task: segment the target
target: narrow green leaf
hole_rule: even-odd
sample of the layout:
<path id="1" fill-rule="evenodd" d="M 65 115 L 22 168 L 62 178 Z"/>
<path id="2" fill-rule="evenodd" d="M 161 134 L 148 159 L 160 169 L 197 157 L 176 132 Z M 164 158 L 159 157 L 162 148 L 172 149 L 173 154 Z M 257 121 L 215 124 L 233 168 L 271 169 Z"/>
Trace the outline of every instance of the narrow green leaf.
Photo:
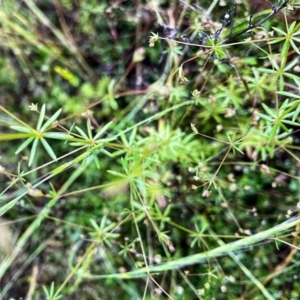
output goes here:
<path id="1" fill-rule="evenodd" d="M 92 152 L 85 152 L 83 153 L 74 159 L 73 158 L 72 163 L 78 163 L 87 158 L 91 153 Z"/>
<path id="2" fill-rule="evenodd" d="M 134 128 L 131 133 L 130 136 L 129 141 L 130 145 L 132 145 L 136 137 L 137 132 L 137 128 Z"/>
<path id="3" fill-rule="evenodd" d="M 108 87 L 108 92 L 107 99 L 111 108 L 114 110 L 116 110 L 118 108 L 118 104 L 115 99 L 114 95 L 114 91 L 115 81 L 116 80 L 112 79 L 109 84 Z"/>
<path id="4" fill-rule="evenodd" d="M 296 24 L 295 20 L 294 22 L 291 22 L 293 23 L 289 26 L 288 31 L 289 34 L 293 34 L 294 29 L 296 25 Z"/>
<path id="5" fill-rule="evenodd" d="M 94 151 L 92 154 L 94 162 L 95 162 L 97 169 L 100 169 L 100 162 L 98 157 Z"/>
<path id="6" fill-rule="evenodd" d="M 40 130 L 40 131 L 44 131 L 53 123 L 54 123 L 60 114 L 62 110 L 63 109 L 59 109 L 52 117 L 50 117 Z"/>
<path id="7" fill-rule="evenodd" d="M 281 105 L 279 109 L 280 111 L 284 110 L 292 105 L 291 104 L 289 101 L 289 99 L 285 99 L 283 103 Z"/>
<path id="8" fill-rule="evenodd" d="M 100 152 L 110 157 L 114 157 L 110 152 L 104 149 L 100 149 Z"/>
<path id="9" fill-rule="evenodd" d="M 282 30 L 276 27 L 272 27 L 272 28 L 275 32 L 279 33 L 280 36 L 285 36 L 286 34 L 287 33 Z"/>
<path id="10" fill-rule="evenodd" d="M 129 147 L 129 144 L 127 138 L 125 134 L 122 134 L 120 137 L 123 145 L 127 147 Z"/>
<path id="11" fill-rule="evenodd" d="M 43 137 L 53 139 L 63 140 L 67 140 L 72 139 L 72 136 L 68 134 L 59 132 L 45 132 L 43 135 Z"/>
<path id="12" fill-rule="evenodd" d="M 87 134 L 80 128 L 77 126 L 75 126 L 75 129 L 79 132 L 80 136 L 87 140 L 89 140 L 89 138 Z"/>
<path id="13" fill-rule="evenodd" d="M 283 75 L 280 75 L 279 78 L 279 84 L 278 85 L 280 90 L 283 90 L 285 85 L 285 80 Z M 284 75 L 287 76 L 287 74 Z"/>
<path id="14" fill-rule="evenodd" d="M 269 115 L 269 116 L 273 116 L 271 117 L 276 118 L 276 116 L 273 110 L 269 108 L 266 104 L 262 103 L 262 105 L 264 109 Z"/>
<path id="15" fill-rule="evenodd" d="M 299 99 L 300 97 L 299 95 L 289 92 L 282 91 L 278 91 L 275 93 L 285 96 Z"/>
<path id="16" fill-rule="evenodd" d="M 296 53 L 300 55 L 300 51 L 298 47 L 294 42 L 294 40 L 292 40 L 291 43 L 292 48 L 294 49 Z M 297 60 L 298 62 L 298 57 Z"/>
<path id="17" fill-rule="evenodd" d="M 31 137 L 27 139 L 19 146 L 20 147 L 16 150 L 15 154 L 17 154 L 24 150 L 32 141 L 32 140 L 35 138 Z"/>
<path id="18" fill-rule="evenodd" d="M 275 72 L 271 69 L 261 68 L 259 68 L 259 70 L 261 73 L 265 73 L 270 74 L 271 73 L 272 74 Z M 277 66 L 278 68 L 278 65 Z"/>
<path id="19" fill-rule="evenodd" d="M 284 69 L 284 66 L 286 65 L 287 55 L 288 57 L 288 52 L 290 47 L 290 43 L 289 40 L 286 40 L 283 44 L 280 55 L 281 59 L 281 68 Z"/>
<path id="20" fill-rule="evenodd" d="M 29 128 L 28 128 L 21 126 L 10 126 L 10 128 L 19 132 L 26 133 L 30 133 L 33 131 Z"/>
<path id="21" fill-rule="evenodd" d="M 280 123 L 279 126 L 284 132 L 289 132 L 289 129 L 282 123 Z M 280 131 L 278 129 L 277 138 L 279 138 L 278 135 Z"/>
<path id="22" fill-rule="evenodd" d="M 39 131 L 41 127 L 45 117 L 46 107 L 46 106 L 47 105 L 43 104 L 41 109 L 37 125 L 36 129 Z"/>
<path id="23" fill-rule="evenodd" d="M 261 150 L 261 154 L 263 162 L 264 161 L 267 159 L 268 155 L 267 156 L 267 151 L 266 147 L 262 147 Z"/>
<path id="24" fill-rule="evenodd" d="M 299 104 L 294 112 L 294 114 L 292 119 L 293 123 L 298 117 L 300 112 L 300 106 Z"/>
<path id="25" fill-rule="evenodd" d="M 295 110 L 292 106 L 289 110 L 283 111 L 285 112 L 281 114 L 281 119 L 283 120 L 287 120 L 295 116 Z M 294 111 L 291 111 L 292 110 Z"/>
<path id="26" fill-rule="evenodd" d="M 271 129 L 271 130 L 268 135 L 268 143 L 272 143 L 275 137 L 278 133 L 279 127 L 278 125 L 274 125 Z"/>
<path id="27" fill-rule="evenodd" d="M 290 63 L 286 66 L 285 65 L 284 71 L 287 72 L 287 71 L 292 69 L 297 63 L 298 65 L 298 59 L 296 59 Z M 287 74 L 289 73 L 284 73 Z"/>
<path id="28" fill-rule="evenodd" d="M 31 150 L 28 164 L 29 168 L 31 166 L 36 155 L 36 152 L 39 141 L 39 139 L 34 139 Z"/>
<path id="29" fill-rule="evenodd" d="M 13 207 L 15 206 L 15 204 L 25 195 L 22 195 L 17 198 L 11 201 L 0 208 L 0 216 L 2 216 L 4 214 Z M 24 194 L 25 194 L 28 192 L 26 191 Z"/>
<path id="30" fill-rule="evenodd" d="M 260 113 L 256 114 L 260 117 L 258 118 L 265 120 L 269 122 L 273 122 L 274 120 L 274 118 L 272 118 L 264 114 Z"/>
<path id="31" fill-rule="evenodd" d="M 46 140 L 47 139 L 41 138 L 41 142 L 43 145 L 45 149 L 49 155 L 52 159 L 56 160 L 57 158 L 54 152 L 49 144 Z"/>
<path id="32" fill-rule="evenodd" d="M 111 171 L 113 170 L 108 170 L 107 172 L 115 176 L 123 178 L 127 178 L 129 176 L 119 173 L 120 172 Z"/>
<path id="33" fill-rule="evenodd" d="M 101 220 L 100 224 L 99 229 L 104 230 L 105 228 L 105 227 L 107 220 L 107 216 L 108 215 L 104 214 Z"/>
<path id="34" fill-rule="evenodd" d="M 288 124 L 294 126 L 300 126 L 300 123 L 299 122 L 295 122 L 287 120 L 283 120 L 282 123 Z"/>
<path id="35" fill-rule="evenodd" d="M 117 223 L 113 222 L 107 225 L 108 222 L 107 221 L 102 223 L 102 219 L 101 221 L 101 227 L 104 232 L 109 232 L 113 230 L 116 226 L 116 224 Z M 108 234 L 110 237 L 114 237 L 114 236 L 116 237 L 120 234 L 116 233 L 110 233 Z M 103 224 L 103 228 L 102 226 Z M 108 226 L 105 226 L 106 225 Z"/>
<path id="36" fill-rule="evenodd" d="M 283 139 L 287 137 L 292 133 L 292 129 L 291 129 L 287 130 L 287 131 L 282 133 L 278 135 L 277 134 L 277 138 L 278 140 Z"/>
<path id="37" fill-rule="evenodd" d="M 100 128 L 100 129 L 97 133 L 94 138 L 94 140 L 97 140 L 102 134 L 106 132 L 108 128 L 112 125 L 113 121 L 110 121 L 110 122 Z"/>
<path id="38" fill-rule="evenodd" d="M 243 156 L 244 154 L 244 153 L 241 149 L 234 145 L 233 144 L 232 150 L 234 151 L 235 150 L 242 154 Z"/>
<path id="39" fill-rule="evenodd" d="M 93 138 L 92 132 L 92 128 L 91 123 L 89 118 L 87 121 L 87 128 L 89 139 L 92 140 Z"/>
<path id="40" fill-rule="evenodd" d="M 93 228 L 98 231 L 100 228 L 99 226 L 94 219 L 91 219 L 89 220 Z M 105 214 L 103 218 L 102 219 L 102 220 L 105 219 Z"/>
<path id="41" fill-rule="evenodd" d="M 299 88 L 300 90 L 300 78 L 297 76 L 293 76 L 293 80 L 294 80 L 296 84 Z"/>
<path id="42" fill-rule="evenodd" d="M 66 170 L 75 164 L 74 163 L 73 161 L 69 162 L 68 162 L 58 167 L 51 171 L 51 176 L 53 176 L 57 175 Z"/>
<path id="43" fill-rule="evenodd" d="M 280 38 L 277 38 L 268 42 L 268 44 L 274 44 L 279 43 L 285 40 L 284 36 L 283 38 L 278 37 Z"/>

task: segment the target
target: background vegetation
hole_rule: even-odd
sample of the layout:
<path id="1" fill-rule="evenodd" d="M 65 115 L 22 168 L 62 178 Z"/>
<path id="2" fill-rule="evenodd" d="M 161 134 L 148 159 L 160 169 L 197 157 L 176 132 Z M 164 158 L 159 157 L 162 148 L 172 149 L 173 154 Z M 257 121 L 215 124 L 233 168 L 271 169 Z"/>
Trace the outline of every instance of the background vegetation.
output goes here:
<path id="1" fill-rule="evenodd" d="M 299 24 L 289 18 L 294 1 L 282 1 L 267 11 L 243 1 L 199 1 L 193 4 L 186 1 L 71 1 L 67 0 L 41 1 L 1 1 L 0 114 L 1 194 L 0 198 L 1 232 L 0 299 L 200 299 L 299 299 L 299 221 L 296 212 L 300 194 L 299 123 L 300 102 L 299 53 Z M 268 16 L 280 9 L 282 14 Z"/>

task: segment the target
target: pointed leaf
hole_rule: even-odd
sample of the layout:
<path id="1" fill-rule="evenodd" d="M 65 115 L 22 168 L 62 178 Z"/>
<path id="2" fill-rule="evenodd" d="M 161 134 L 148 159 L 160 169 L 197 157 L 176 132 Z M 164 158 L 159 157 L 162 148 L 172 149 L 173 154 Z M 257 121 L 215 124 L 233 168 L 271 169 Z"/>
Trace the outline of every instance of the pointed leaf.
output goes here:
<path id="1" fill-rule="evenodd" d="M 106 132 L 108 128 L 112 125 L 113 121 L 111 121 L 102 127 L 100 129 L 97 133 L 94 138 L 94 140 L 97 140 L 102 134 Z"/>
<path id="2" fill-rule="evenodd" d="M 44 103 L 41 109 L 37 125 L 36 129 L 39 131 L 41 127 L 45 117 L 46 107 L 46 106 Z"/>
<path id="3" fill-rule="evenodd" d="M 18 201 L 19 200 L 25 195 L 22 195 L 20 196 L 15 199 L 4 205 L 0 208 L 0 216 L 2 216 L 4 214 L 13 207 L 15 206 Z M 25 194 L 28 192 L 24 193 Z"/>
<path id="4" fill-rule="evenodd" d="M 89 118 L 87 121 L 87 128 L 89 139 L 91 139 L 92 141 L 93 137 L 92 132 L 92 128 L 91 123 Z"/>
<path id="5" fill-rule="evenodd" d="M 269 122 L 273 122 L 274 120 L 274 118 L 272 118 L 264 114 L 258 113 L 257 116 L 258 114 L 259 118 L 265 120 Z"/>
<path id="6" fill-rule="evenodd" d="M 285 66 L 284 70 L 285 72 L 291 69 L 298 63 L 298 59 L 296 59 L 290 63 L 286 66 Z"/>
<path id="7" fill-rule="evenodd" d="M 298 47 L 294 42 L 292 39 L 291 44 L 292 48 L 296 51 L 295 52 L 299 54 L 300 56 L 300 51 Z"/>
<path id="8" fill-rule="evenodd" d="M 269 115 L 269 116 L 273 116 L 271 117 L 276 118 L 276 116 L 273 110 L 269 108 L 266 104 L 262 103 L 262 105 L 264 109 Z"/>
<path id="9" fill-rule="evenodd" d="M 278 139 L 283 139 L 287 137 L 291 134 L 292 130 L 293 129 L 290 129 L 286 132 L 284 132 L 278 135 L 277 138 Z"/>
<path id="10" fill-rule="evenodd" d="M 295 20 L 294 22 L 291 22 L 293 23 L 289 26 L 288 31 L 289 34 L 292 34 L 294 29 L 296 25 L 296 24 Z"/>
<path id="11" fill-rule="evenodd" d="M 24 150 L 32 141 L 32 140 L 35 138 L 31 137 L 27 139 L 19 146 L 20 147 L 16 150 L 15 154 L 17 154 Z"/>
<path id="12" fill-rule="evenodd" d="M 63 109 L 59 109 L 54 115 L 50 117 L 40 130 L 40 131 L 44 131 L 53 123 L 54 123 L 60 114 L 62 110 Z"/>
<path id="13" fill-rule="evenodd" d="M 36 152 L 39 141 L 38 139 L 34 139 L 32 146 L 30 155 L 28 164 L 29 168 L 31 166 L 36 155 Z"/>
<path id="14" fill-rule="evenodd" d="M 135 127 L 132 131 L 129 139 L 130 145 L 132 145 L 134 140 L 136 136 L 137 131 L 137 127 Z"/>
<path id="15" fill-rule="evenodd" d="M 92 154 L 94 162 L 95 162 L 97 169 L 100 169 L 100 162 L 98 157 L 94 151 Z"/>
<path id="16" fill-rule="evenodd" d="M 107 172 L 115 176 L 123 178 L 128 178 L 128 176 L 118 172 L 110 170 L 107 171 Z"/>
<path id="17" fill-rule="evenodd" d="M 94 219 L 91 219 L 89 220 L 91 224 L 94 229 L 98 230 L 101 228 L 99 226 Z"/>
<path id="18" fill-rule="evenodd" d="M 26 133 L 30 133 L 33 131 L 29 128 L 28 128 L 21 126 L 10 126 L 10 128 L 19 132 Z"/>
<path id="19" fill-rule="evenodd" d="M 45 149 L 49 155 L 52 159 L 56 160 L 57 158 L 54 152 L 51 147 L 46 140 L 47 139 L 41 138 L 41 141 Z"/>
<path id="20" fill-rule="evenodd" d="M 75 126 L 75 128 L 79 133 L 81 137 L 87 140 L 89 140 L 89 138 L 87 134 L 80 128 L 77 126 Z"/>
<path id="21" fill-rule="evenodd" d="M 294 126 L 300 126 L 300 123 L 299 122 L 295 122 L 287 120 L 283 120 L 282 123 L 288 124 Z"/>
<path id="22" fill-rule="evenodd" d="M 279 33 L 280 36 L 285 36 L 286 34 L 287 33 L 282 30 L 276 27 L 272 27 L 272 28 L 275 32 Z"/>
<path id="23" fill-rule="evenodd" d="M 300 110 L 300 106 L 299 104 L 294 112 L 294 114 L 292 119 L 293 123 L 297 118 L 299 116 Z"/>
<path id="24" fill-rule="evenodd" d="M 286 40 L 283 44 L 280 54 L 281 58 L 281 66 L 283 70 L 286 64 L 286 59 L 288 55 L 288 51 L 290 47 L 290 44 L 288 40 Z"/>
<path id="25" fill-rule="evenodd" d="M 271 131 L 266 133 L 268 134 L 268 143 L 272 143 L 275 137 L 278 133 L 279 127 L 278 125 L 274 125 L 271 129 Z"/>
<path id="26" fill-rule="evenodd" d="M 43 137 L 53 139 L 64 140 L 68 140 L 72 138 L 72 136 L 68 134 L 60 132 L 45 132 L 43 135 Z"/>
<path id="27" fill-rule="evenodd" d="M 293 98 L 295 98 L 299 99 L 300 97 L 299 95 L 289 92 L 282 91 L 278 91 L 275 93 L 282 95 Z"/>
<path id="28" fill-rule="evenodd" d="M 114 157 L 110 152 L 104 149 L 100 149 L 100 152 L 110 157 Z"/>

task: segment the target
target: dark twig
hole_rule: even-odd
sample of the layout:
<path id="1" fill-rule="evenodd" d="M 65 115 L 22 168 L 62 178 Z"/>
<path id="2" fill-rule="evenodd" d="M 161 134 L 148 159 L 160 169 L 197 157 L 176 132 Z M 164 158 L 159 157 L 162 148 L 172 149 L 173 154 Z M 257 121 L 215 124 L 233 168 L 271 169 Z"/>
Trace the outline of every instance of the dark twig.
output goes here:
<path id="1" fill-rule="evenodd" d="M 230 34 L 231 36 L 234 26 L 234 18 L 236 11 L 236 4 L 235 0 L 232 0 L 232 6 L 230 14 Z"/>
<path id="2" fill-rule="evenodd" d="M 223 29 L 230 24 L 230 35 L 233 29 L 234 23 L 234 19 L 233 17 L 235 13 L 235 0 L 232 0 L 232 5 L 231 9 L 227 11 L 221 23 L 221 27 L 214 33 L 212 34 L 212 38 L 213 36 L 215 42 L 216 42 L 220 35 Z"/>
<path id="3" fill-rule="evenodd" d="M 278 6 L 274 5 L 272 7 L 272 12 L 266 17 L 260 21 L 254 24 L 251 24 L 252 19 L 252 15 L 250 18 L 248 27 L 240 32 L 233 36 L 231 34 L 221 43 L 224 44 L 228 42 L 228 41 L 236 38 L 240 36 L 249 30 L 252 29 L 259 27 L 265 22 L 272 17 L 282 10 L 282 9 L 286 7 L 290 0 L 285 0 L 282 5 Z"/>

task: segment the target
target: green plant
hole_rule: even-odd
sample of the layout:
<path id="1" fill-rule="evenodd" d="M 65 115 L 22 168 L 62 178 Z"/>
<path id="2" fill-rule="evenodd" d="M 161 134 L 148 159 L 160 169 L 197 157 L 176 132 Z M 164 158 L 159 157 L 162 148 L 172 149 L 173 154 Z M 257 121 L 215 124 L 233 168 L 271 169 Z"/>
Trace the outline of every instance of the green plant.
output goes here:
<path id="1" fill-rule="evenodd" d="M 299 286 L 292 276 L 297 276 L 299 217 L 294 215 L 300 190 L 298 126 L 300 81 L 291 51 L 297 53 L 298 25 L 292 23 L 285 29 L 274 27 L 276 37 L 262 27 L 278 11 L 287 6 L 287 0 L 275 6 L 269 17 L 258 23 L 245 22 L 240 3 L 223 9 L 208 1 L 201 3 L 211 15 L 210 20 L 199 8 L 184 2 L 170 4 L 151 1 L 136 4 L 92 1 L 78 7 L 69 1 L 55 2 L 55 11 L 49 6 L 26 1 L 25 12 L 3 13 L 1 35 L 6 37 L 2 47 L 9 50 L 0 63 L 2 73 L 15 58 L 25 78 L 18 71 L 6 73 L 9 78 L 0 77 L 4 90 L 9 89 L 20 102 L 10 101 L 0 106 L 1 173 L 3 186 L 0 192 L 0 214 L 15 222 L 16 241 L 14 250 L 0 262 L 0 277 L 4 286 L 0 297 L 63 299 L 153 299 L 163 297 L 170 299 L 224 299 L 297 298 Z M 30 81 L 28 91 L 9 83 L 17 78 Z M 162 27 L 162 33 L 153 26 L 153 15 Z M 39 27 L 43 28 L 49 35 L 44 39 Z M 13 142 L 22 140 L 20 147 Z M 149 34 L 149 48 L 145 51 Z M 169 19 L 169 25 L 162 24 Z"/>

